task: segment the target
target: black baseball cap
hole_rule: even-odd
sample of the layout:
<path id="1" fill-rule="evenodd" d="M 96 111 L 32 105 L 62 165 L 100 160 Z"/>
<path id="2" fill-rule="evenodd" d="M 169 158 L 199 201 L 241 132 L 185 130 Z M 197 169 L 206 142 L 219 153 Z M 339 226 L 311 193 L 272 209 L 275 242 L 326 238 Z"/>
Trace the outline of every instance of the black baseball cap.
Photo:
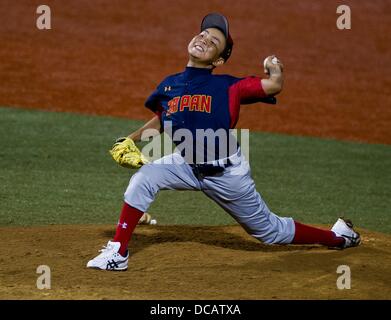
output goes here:
<path id="1" fill-rule="evenodd" d="M 227 18 L 223 15 L 218 13 L 210 13 L 203 18 L 201 25 L 201 32 L 209 28 L 216 28 L 220 30 L 224 35 L 226 39 L 226 46 L 224 50 L 221 55 L 222 58 L 226 61 L 227 61 L 231 54 L 233 46 L 233 41 L 231 36 L 229 32 L 229 26 Z"/>

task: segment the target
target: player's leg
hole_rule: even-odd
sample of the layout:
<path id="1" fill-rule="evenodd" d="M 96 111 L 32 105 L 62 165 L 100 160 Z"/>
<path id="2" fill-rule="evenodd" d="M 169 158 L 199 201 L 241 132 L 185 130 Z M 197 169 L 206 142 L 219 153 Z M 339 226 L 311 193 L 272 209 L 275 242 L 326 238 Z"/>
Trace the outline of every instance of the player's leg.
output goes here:
<path id="1" fill-rule="evenodd" d="M 269 210 L 268 207 L 260 195 L 256 190 L 252 179 L 237 179 L 240 177 L 235 177 L 235 188 L 228 188 L 225 193 L 221 193 L 221 187 L 217 190 L 210 189 L 203 192 L 216 202 L 227 212 L 251 235 L 264 243 L 273 244 L 321 244 L 333 247 L 343 246 L 344 239 L 336 236 L 334 232 L 327 230 L 323 230 L 302 224 L 295 221 L 291 218 L 280 217 Z M 247 183 L 238 184 L 240 181 Z"/>
<path id="2" fill-rule="evenodd" d="M 280 217 L 270 211 L 260 195 L 256 190 L 254 181 L 251 177 L 249 167 L 243 157 L 241 164 L 237 164 L 227 170 L 223 176 L 217 176 L 211 177 L 205 180 L 206 187 L 204 193 L 215 201 L 237 221 L 249 234 L 266 243 L 297 244 L 320 244 L 332 247 L 340 247 L 353 246 L 359 243 L 359 236 L 348 223 L 340 219 L 331 230 L 325 230 L 302 224 L 293 220 L 292 218 L 286 218 Z"/>
<path id="3" fill-rule="evenodd" d="M 199 182 L 194 176 L 189 166 L 183 163 L 183 159 L 178 154 L 173 154 L 143 166 L 138 172 L 133 175 L 125 192 L 124 197 L 124 205 L 120 217 L 114 241 L 119 241 L 121 244 L 120 253 L 125 254 L 128 243 L 137 224 L 144 212 L 146 212 L 160 190 L 199 190 Z"/>
<path id="4" fill-rule="evenodd" d="M 261 197 L 256 191 L 254 182 L 251 177 L 249 164 L 243 156 L 239 155 L 230 157 L 232 165 L 226 169 L 222 175 L 218 175 L 207 177 L 202 181 L 202 191 L 224 209 L 228 213 L 252 236 L 266 243 L 290 243 L 294 236 L 294 221 L 290 218 L 283 218 L 276 215 L 271 212 Z"/>
<path id="5" fill-rule="evenodd" d="M 303 224 L 295 221 L 295 236 L 291 244 L 321 244 L 329 247 L 336 248 L 342 248 L 353 247 L 357 246 L 361 243 L 361 239 L 360 234 L 353 229 L 353 225 L 351 221 L 339 218 L 333 226 L 331 230 L 326 230 Z"/>
<path id="6" fill-rule="evenodd" d="M 294 237 L 295 228 L 293 219 L 289 218 L 280 217 L 271 212 L 259 194 L 255 189 L 255 185 L 248 172 L 241 175 L 234 175 L 229 173 L 230 169 L 222 176 L 208 177 L 204 179 L 204 185 L 203 192 L 223 208 L 228 213 L 252 236 L 263 242 L 271 244 L 274 243 L 291 243 Z"/>
<path id="7" fill-rule="evenodd" d="M 97 257 L 88 263 L 86 267 L 114 270 L 125 270 L 127 267 L 128 251 L 128 245 L 134 230 L 143 214 L 154 200 L 157 194 L 161 190 L 199 190 L 199 182 L 194 176 L 189 166 L 185 164 L 180 156 L 173 154 L 143 166 L 133 175 L 125 192 L 124 197 L 124 202 L 115 235 L 113 241 L 109 241 L 107 248 Z"/>

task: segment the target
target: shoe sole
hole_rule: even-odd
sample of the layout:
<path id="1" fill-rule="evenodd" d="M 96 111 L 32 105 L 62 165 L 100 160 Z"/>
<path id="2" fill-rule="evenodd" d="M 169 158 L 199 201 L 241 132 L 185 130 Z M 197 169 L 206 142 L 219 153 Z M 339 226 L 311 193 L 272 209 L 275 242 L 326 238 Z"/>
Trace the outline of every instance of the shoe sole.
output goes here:
<path id="1" fill-rule="evenodd" d="M 116 271 L 118 272 L 127 271 L 128 267 L 115 269 L 104 269 L 97 267 L 88 267 L 86 268 L 91 269 L 103 271 Z"/>

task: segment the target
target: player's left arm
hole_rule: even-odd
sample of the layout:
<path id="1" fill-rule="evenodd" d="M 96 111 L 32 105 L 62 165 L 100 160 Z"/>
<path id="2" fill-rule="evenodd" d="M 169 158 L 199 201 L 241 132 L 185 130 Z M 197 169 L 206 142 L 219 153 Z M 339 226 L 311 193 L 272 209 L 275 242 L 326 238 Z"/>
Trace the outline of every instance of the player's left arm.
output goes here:
<path id="1" fill-rule="evenodd" d="M 267 96 L 274 96 L 278 94 L 282 91 L 283 87 L 284 79 L 283 69 L 283 65 L 277 57 L 273 56 L 268 56 L 265 60 L 264 66 L 266 74 L 270 77 L 266 79 L 261 79 L 261 85 L 264 91 Z"/>

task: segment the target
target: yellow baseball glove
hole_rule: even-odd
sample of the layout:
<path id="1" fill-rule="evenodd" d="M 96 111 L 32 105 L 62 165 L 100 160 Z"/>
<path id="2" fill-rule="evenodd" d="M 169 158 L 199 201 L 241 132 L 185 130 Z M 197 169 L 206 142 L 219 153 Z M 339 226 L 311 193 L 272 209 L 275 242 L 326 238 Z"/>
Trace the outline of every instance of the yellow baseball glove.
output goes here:
<path id="1" fill-rule="evenodd" d="M 109 151 L 113 159 L 120 165 L 127 168 L 138 169 L 143 165 L 149 162 L 145 156 L 141 152 L 135 144 L 133 140 L 127 137 L 122 137 L 117 139 L 111 150 Z"/>

